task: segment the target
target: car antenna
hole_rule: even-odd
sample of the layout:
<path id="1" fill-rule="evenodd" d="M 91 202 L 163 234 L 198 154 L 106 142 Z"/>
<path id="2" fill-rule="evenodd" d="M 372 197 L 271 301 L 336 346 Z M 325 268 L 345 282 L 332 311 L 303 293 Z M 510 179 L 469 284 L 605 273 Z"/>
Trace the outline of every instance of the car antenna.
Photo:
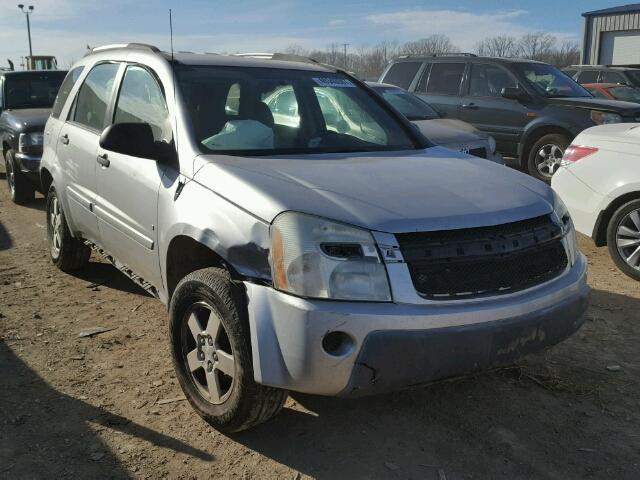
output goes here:
<path id="1" fill-rule="evenodd" d="M 172 17 L 172 10 L 170 7 L 169 12 L 169 16 L 170 36 L 170 41 L 171 55 L 171 59 L 173 63 L 174 58 L 173 39 Z"/>

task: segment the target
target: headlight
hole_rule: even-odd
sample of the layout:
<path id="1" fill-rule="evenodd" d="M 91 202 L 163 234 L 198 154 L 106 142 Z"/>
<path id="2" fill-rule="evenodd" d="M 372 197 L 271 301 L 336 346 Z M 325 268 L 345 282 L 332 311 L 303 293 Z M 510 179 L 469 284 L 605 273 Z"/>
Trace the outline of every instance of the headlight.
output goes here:
<path id="1" fill-rule="evenodd" d="M 270 260 L 274 285 L 277 289 L 297 295 L 307 297 L 328 299 L 366 301 L 392 301 L 385 267 L 381 260 L 375 241 L 369 231 L 310 215 L 293 212 L 285 212 L 275 219 L 271 228 L 271 245 Z"/>
<path id="2" fill-rule="evenodd" d="M 621 115 L 614 113 L 605 112 L 593 110 L 590 115 L 592 120 L 598 125 L 608 124 L 621 123 L 622 119 Z"/>
<path id="3" fill-rule="evenodd" d="M 563 235 L 565 239 L 568 251 L 570 264 L 573 265 L 577 257 L 578 248 L 577 247 L 577 241 L 575 229 L 569 212 L 565 204 L 559 196 L 553 191 L 554 213 L 560 223 L 561 223 L 563 231 Z"/>
<path id="4" fill-rule="evenodd" d="M 39 132 L 35 132 L 31 133 L 20 133 L 18 143 L 18 147 L 19 152 L 27 152 L 34 149 L 34 147 L 42 147 L 43 143 L 43 133 Z"/>
<path id="5" fill-rule="evenodd" d="M 489 136 L 488 139 L 489 146 L 491 153 L 495 153 L 496 151 L 496 143 L 495 139 L 491 136 Z"/>

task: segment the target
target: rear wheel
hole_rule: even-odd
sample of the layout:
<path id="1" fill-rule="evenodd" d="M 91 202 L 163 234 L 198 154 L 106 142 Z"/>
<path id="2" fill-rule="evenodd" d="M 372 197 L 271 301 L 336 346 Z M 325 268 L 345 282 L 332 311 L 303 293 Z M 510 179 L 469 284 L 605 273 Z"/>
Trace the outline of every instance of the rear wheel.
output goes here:
<path id="1" fill-rule="evenodd" d="M 190 403 L 197 413 L 215 428 L 224 432 L 235 432 L 251 428 L 269 419 L 279 412 L 288 395 L 287 391 L 257 384 L 254 380 L 249 329 L 242 292 L 234 285 L 226 271 L 215 268 L 207 268 L 190 273 L 177 286 L 170 305 L 170 336 L 173 361 L 179 382 Z"/>
<path id="2" fill-rule="evenodd" d="M 609 223 L 607 231 L 607 241 L 609 252 L 613 260 L 623 273 L 636 280 L 640 280 L 640 199 L 629 202 L 621 206 L 613 215 Z"/>
<path id="3" fill-rule="evenodd" d="M 550 183 L 552 177 L 560 166 L 563 155 L 570 142 L 569 138 L 561 134 L 548 134 L 540 138 L 531 148 L 528 154 L 528 170 L 529 174 L 545 182 Z"/>
<path id="4" fill-rule="evenodd" d="M 25 204 L 34 200 L 36 187 L 25 177 L 17 166 L 13 150 L 8 150 L 5 155 L 6 177 L 12 201 L 17 204 Z"/>
<path id="5" fill-rule="evenodd" d="M 57 267 L 66 272 L 80 269 L 88 263 L 91 252 L 90 248 L 80 240 L 72 236 L 69 229 L 62 206 L 57 195 L 55 187 L 51 185 L 47 197 L 46 207 L 47 225 L 47 234 L 50 256 L 51 260 Z"/>

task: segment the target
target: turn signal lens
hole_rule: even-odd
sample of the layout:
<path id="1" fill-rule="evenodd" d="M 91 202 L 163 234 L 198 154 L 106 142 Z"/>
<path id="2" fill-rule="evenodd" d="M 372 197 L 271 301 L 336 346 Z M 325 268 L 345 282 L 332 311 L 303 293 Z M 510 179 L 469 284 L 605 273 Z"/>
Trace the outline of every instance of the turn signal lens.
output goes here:
<path id="1" fill-rule="evenodd" d="M 574 163 L 588 156 L 598 152 L 598 148 L 584 146 L 570 145 L 566 150 L 563 156 L 563 162 L 569 162 Z"/>

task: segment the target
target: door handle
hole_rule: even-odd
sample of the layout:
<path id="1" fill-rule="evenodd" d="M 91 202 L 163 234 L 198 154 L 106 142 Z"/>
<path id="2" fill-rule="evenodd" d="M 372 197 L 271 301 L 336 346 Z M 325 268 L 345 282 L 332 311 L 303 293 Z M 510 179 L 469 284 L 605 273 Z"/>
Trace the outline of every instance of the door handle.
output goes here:
<path id="1" fill-rule="evenodd" d="M 474 110 L 478 110 L 479 108 L 480 107 L 474 104 L 475 103 L 471 103 L 467 104 L 462 104 L 462 108 L 467 109 Z"/>
<path id="2" fill-rule="evenodd" d="M 68 145 L 69 143 L 69 138 L 67 134 L 65 134 L 60 137 L 61 144 Z"/>
<path id="3" fill-rule="evenodd" d="M 102 167 L 107 168 L 110 166 L 110 162 L 106 153 L 100 155 L 98 155 L 97 160 L 97 161 Z"/>

